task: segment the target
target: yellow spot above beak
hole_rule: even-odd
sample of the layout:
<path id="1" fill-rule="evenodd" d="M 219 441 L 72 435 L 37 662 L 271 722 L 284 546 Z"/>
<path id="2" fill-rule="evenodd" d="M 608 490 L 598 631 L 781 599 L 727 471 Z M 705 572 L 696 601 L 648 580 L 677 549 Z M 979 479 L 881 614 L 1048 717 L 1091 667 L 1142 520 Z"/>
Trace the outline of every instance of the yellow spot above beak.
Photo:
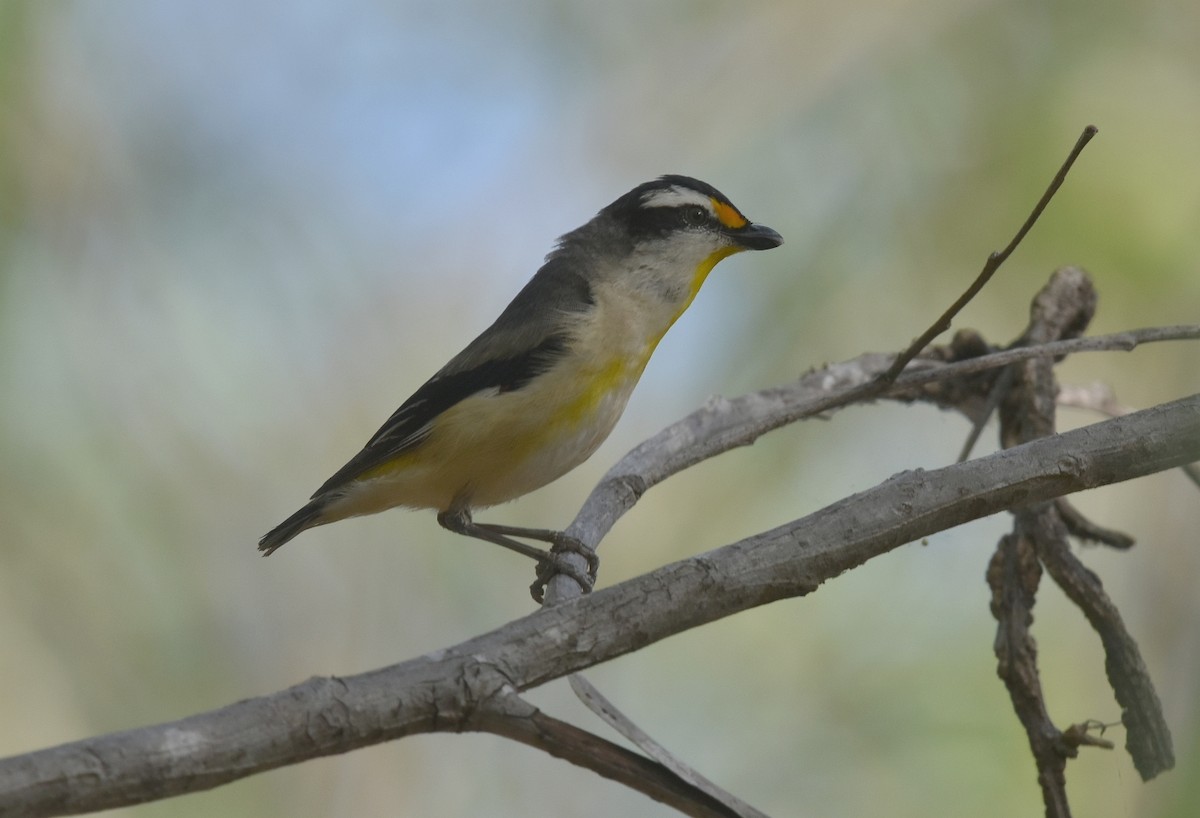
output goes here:
<path id="1" fill-rule="evenodd" d="M 739 229 L 746 226 L 748 223 L 747 219 L 738 212 L 738 210 L 731 205 L 713 198 L 711 200 L 715 214 L 723 226 L 732 229 Z"/>

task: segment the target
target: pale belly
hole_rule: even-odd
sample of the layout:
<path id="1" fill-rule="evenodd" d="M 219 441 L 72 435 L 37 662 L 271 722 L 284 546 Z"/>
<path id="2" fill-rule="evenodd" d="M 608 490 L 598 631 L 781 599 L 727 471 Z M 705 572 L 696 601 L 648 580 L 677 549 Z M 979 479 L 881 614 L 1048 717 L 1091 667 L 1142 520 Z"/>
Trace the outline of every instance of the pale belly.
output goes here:
<path id="1" fill-rule="evenodd" d="M 504 474 L 503 478 L 490 480 L 481 475 L 475 482 L 469 498 L 469 505 L 480 507 L 499 504 L 533 491 L 557 479 L 587 460 L 608 437 L 624 410 L 634 384 L 630 383 L 627 387 L 609 393 L 598 401 L 588 417 L 553 425 L 530 434 L 530 442 L 516 448 L 526 448 L 529 452 L 523 457 L 516 457 L 510 468 L 495 468 L 493 474 Z"/>

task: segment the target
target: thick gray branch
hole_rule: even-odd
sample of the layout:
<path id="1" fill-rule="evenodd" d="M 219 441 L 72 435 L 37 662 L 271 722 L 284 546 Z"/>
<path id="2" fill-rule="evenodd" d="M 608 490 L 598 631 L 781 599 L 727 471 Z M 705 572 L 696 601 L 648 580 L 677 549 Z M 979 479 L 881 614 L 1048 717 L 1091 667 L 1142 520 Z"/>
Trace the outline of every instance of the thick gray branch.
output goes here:
<path id="1" fill-rule="evenodd" d="M 449 649 L 354 677 L 313 679 L 283 691 L 177 721 L 109 735 L 0 760 L 0 813 L 39 816 L 92 811 L 210 788 L 269 769 L 422 732 L 491 729 L 495 700 L 621 655 L 698 625 L 774 600 L 810 593 L 826 580 L 900 545 L 999 511 L 1137 477 L 1200 460 L 1200 394 L 939 470 L 906 472 L 804 518 L 567 603 L 542 610 Z"/>

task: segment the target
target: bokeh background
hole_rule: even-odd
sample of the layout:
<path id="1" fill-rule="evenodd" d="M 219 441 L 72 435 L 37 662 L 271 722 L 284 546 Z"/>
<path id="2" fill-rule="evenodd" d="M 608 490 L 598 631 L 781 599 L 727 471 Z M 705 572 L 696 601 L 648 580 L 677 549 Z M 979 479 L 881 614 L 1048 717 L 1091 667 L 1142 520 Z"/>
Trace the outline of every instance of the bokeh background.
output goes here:
<path id="1" fill-rule="evenodd" d="M 784 382 L 814 364 L 899 348 L 932 320 L 1019 225 L 1085 124 L 1101 131 L 1033 234 L 959 322 L 1004 343 L 1024 327 L 1029 299 L 1056 265 L 1086 265 L 1102 293 L 1093 332 L 1200 320 L 1200 5 L 1186 0 L 761 2 L 314 2 L 5 2 L 0 5 L 0 750 L 2 755 L 191 714 L 322 674 L 355 674 L 449 645 L 530 612 L 528 563 L 439 530 L 431 513 L 394 512 L 309 532 L 268 561 L 257 558 L 254 543 L 360 446 L 405 396 L 496 316 L 559 236 L 636 183 L 669 171 L 702 177 L 788 239 L 781 250 L 727 260 L 660 348 L 616 433 L 591 461 L 554 485 L 488 515 L 493 521 L 565 526 L 595 480 L 628 448 L 706 399 Z M 651 733 L 724 786 L 773 815 L 1006 816 L 1042 813 L 1028 747 L 995 673 L 984 565 L 1007 520 L 1000 516 L 912 545 L 827 584 L 817 595 L 742 614 L 593 670 L 589 677 Z M 807 513 L 903 469 L 950 463 L 968 429 L 961 417 L 881 404 L 781 431 L 655 488 L 604 542 L 601 584 L 610 584 Z M 140 816 L 665 816 L 673 812 L 586 772 L 491 736 L 424 736 L 270 773 L 202 794 L 115 813 Z M 1084 549 L 1139 637 L 1176 738 L 1178 769 L 1143 785 L 1123 752 L 1088 751 L 1069 767 L 1070 796 L 1079 815 L 1184 817 L 1200 812 L 1200 505 L 1196 489 L 1176 472 L 1079 496 L 1082 509 L 1140 539 L 1129 554 Z M 1117 720 L 1097 638 L 1049 583 L 1035 613 L 1045 686 L 1056 721 Z M 1200 389 L 1196 346 L 1179 344 L 1073 359 L 1060 369 L 1066 382 L 1110 382 L 1124 404 L 1143 407 Z M 531 694 L 548 711 L 603 731 L 560 684 Z M 1063 412 L 1064 427 L 1095 421 L 1088 413 Z"/>

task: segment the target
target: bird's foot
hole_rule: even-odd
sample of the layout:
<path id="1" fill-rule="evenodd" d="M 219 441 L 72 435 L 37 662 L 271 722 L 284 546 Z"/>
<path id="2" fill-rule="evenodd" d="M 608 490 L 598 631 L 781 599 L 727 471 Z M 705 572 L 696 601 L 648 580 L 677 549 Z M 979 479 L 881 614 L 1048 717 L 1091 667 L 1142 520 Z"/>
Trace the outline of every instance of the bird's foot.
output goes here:
<path id="1" fill-rule="evenodd" d="M 535 580 L 530 587 L 531 596 L 539 605 L 543 604 L 545 587 L 554 575 L 563 574 L 575 581 L 582 589 L 584 594 L 592 592 L 596 579 L 600 559 L 596 553 L 581 542 L 560 532 L 555 532 L 551 547 L 544 559 L 538 561 Z M 587 564 L 586 572 L 580 569 L 576 562 L 565 558 L 569 554 L 574 554 L 583 558 Z"/>

